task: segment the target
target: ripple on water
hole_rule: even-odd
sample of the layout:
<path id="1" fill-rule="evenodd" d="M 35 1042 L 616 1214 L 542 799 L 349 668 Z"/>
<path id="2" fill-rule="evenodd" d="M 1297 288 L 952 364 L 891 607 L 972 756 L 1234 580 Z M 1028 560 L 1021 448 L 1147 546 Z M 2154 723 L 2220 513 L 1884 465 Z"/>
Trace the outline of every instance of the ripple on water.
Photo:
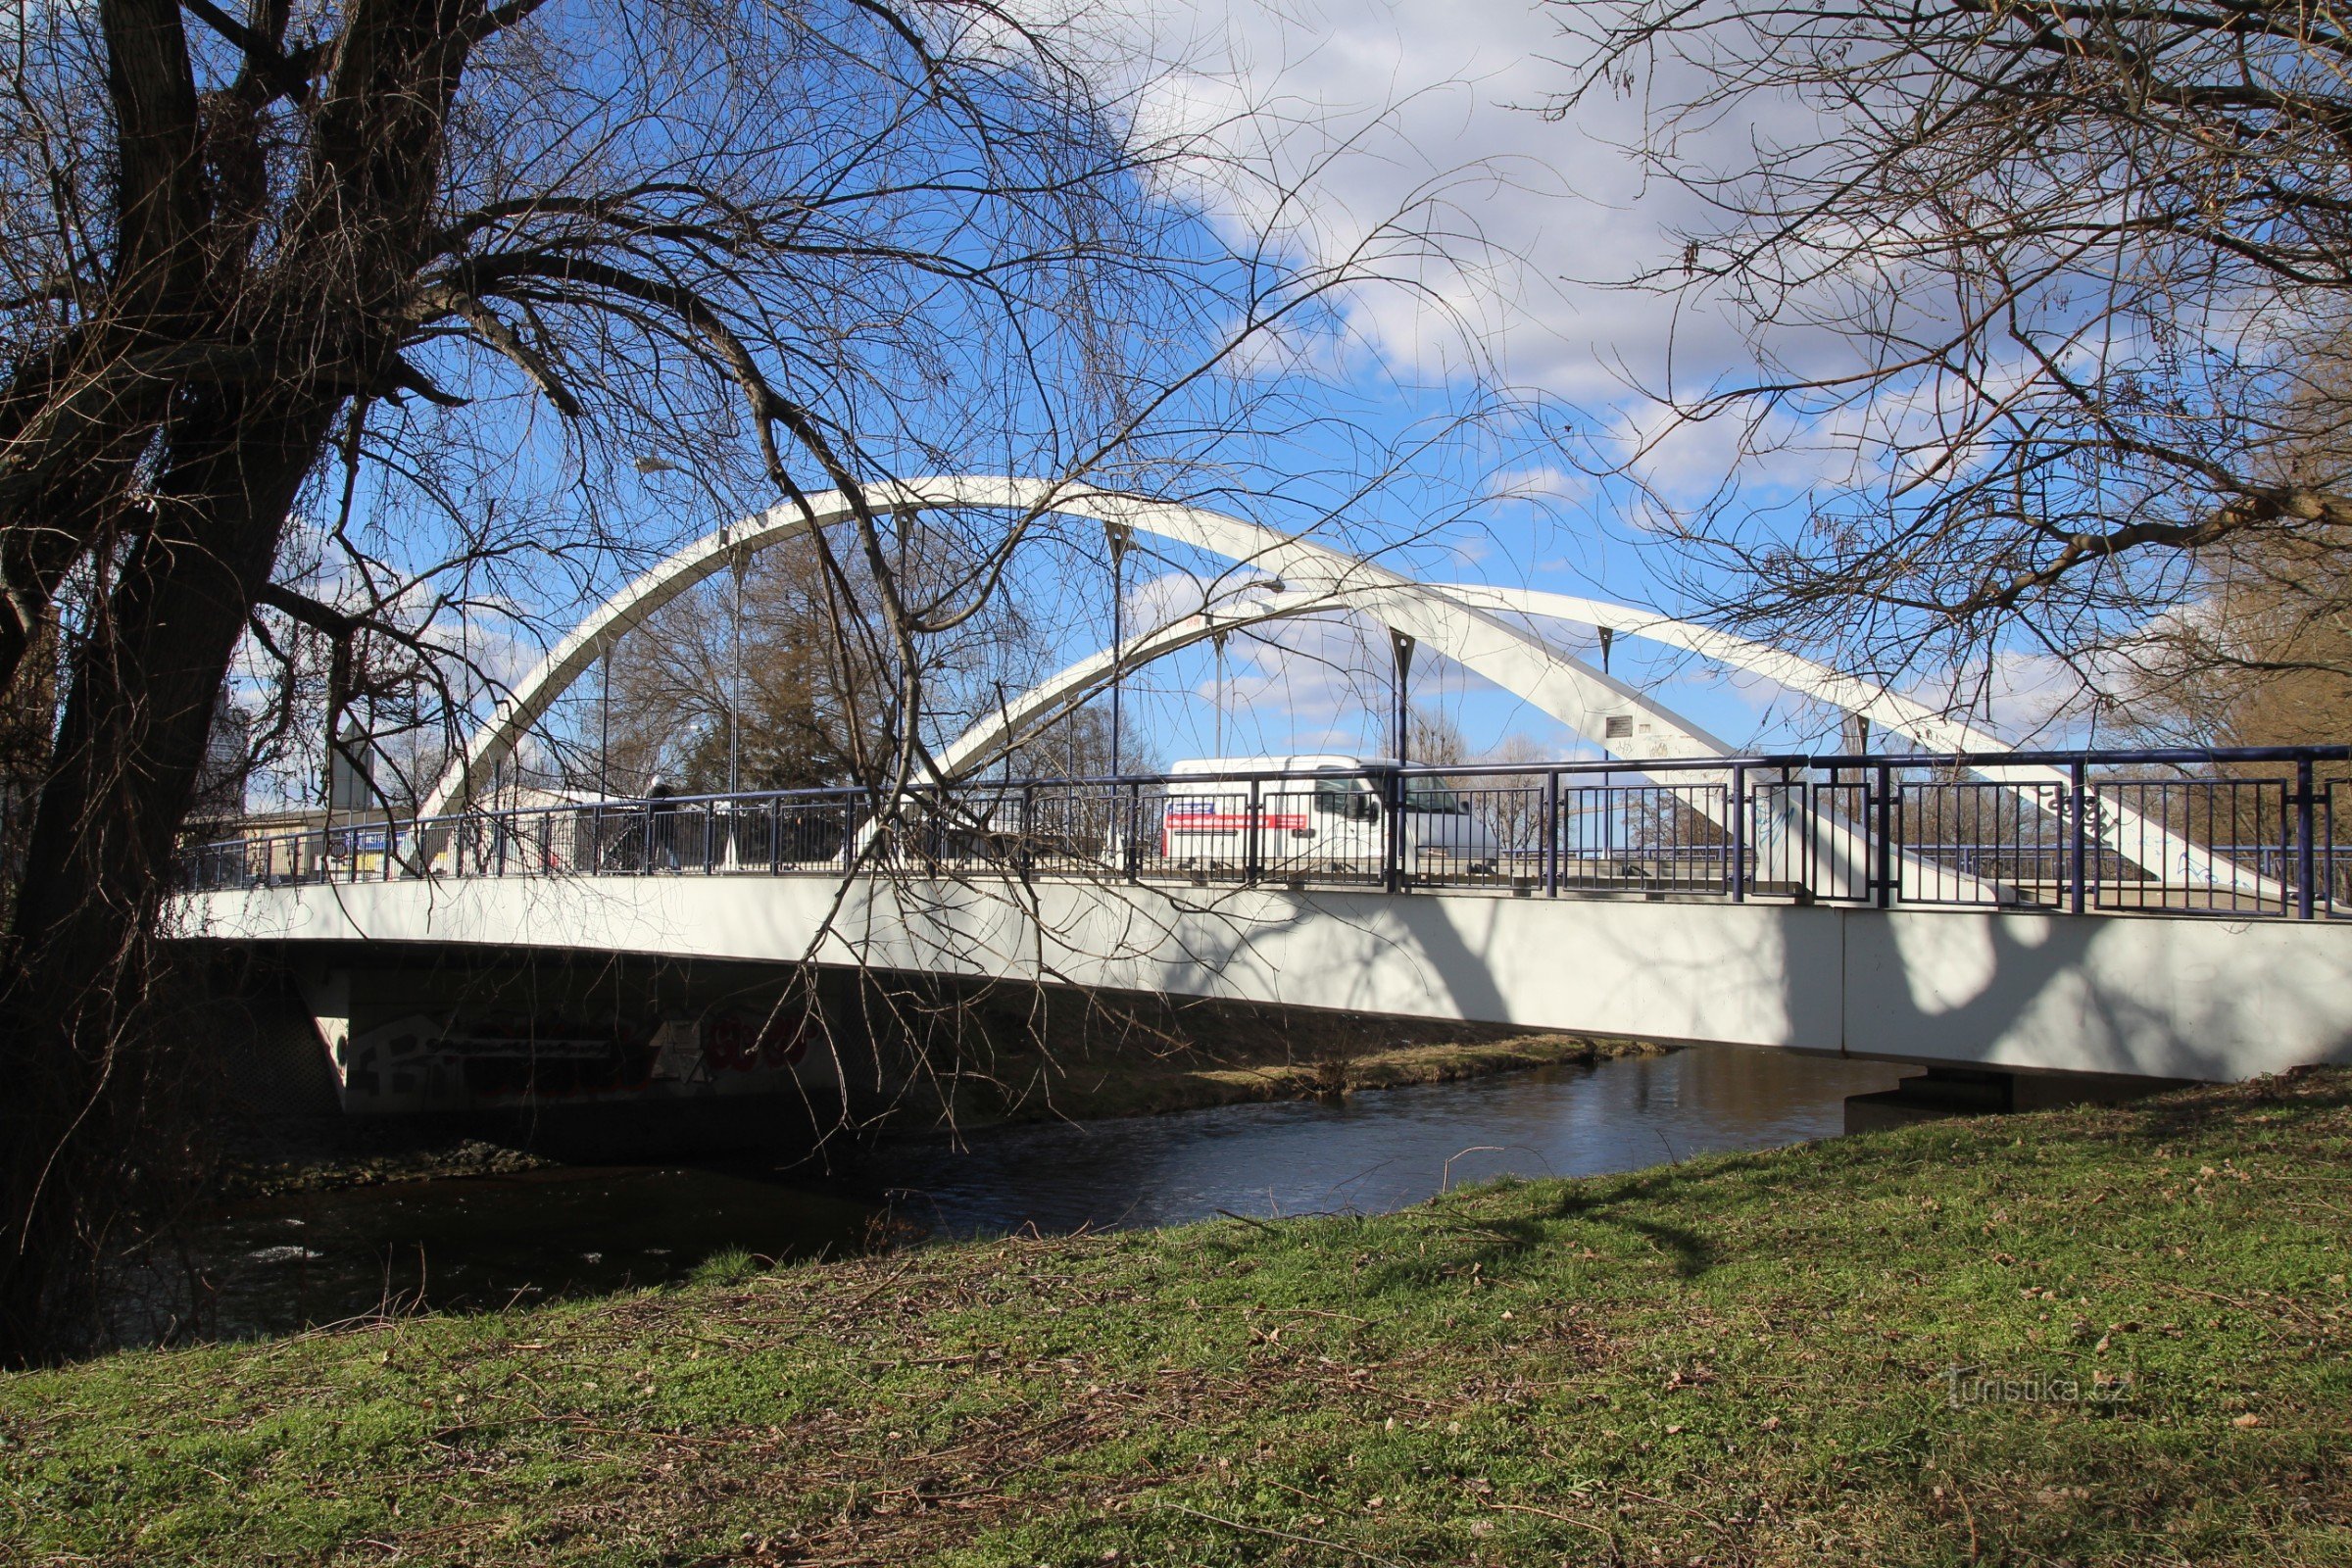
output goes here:
<path id="1" fill-rule="evenodd" d="M 1384 1211 L 1415 1203 L 1452 1185 L 1506 1176 L 1579 1176 L 1633 1169 L 1710 1152 L 1776 1147 L 1838 1132 L 1844 1096 L 1892 1087 L 1899 1068 L 1770 1052 L 1704 1049 L 1349 1096 L 1338 1101 L 1258 1103 L 1094 1123 L 1049 1123 L 973 1132 L 960 1149 L 942 1137 L 891 1140 L 827 1179 L 795 1172 L 646 1167 L 561 1168 L 292 1195 L 240 1205 L 198 1238 L 199 1260 L 216 1293 L 213 1333 L 263 1336 L 417 1302 L 458 1310 L 677 1281 L 714 1254 L 738 1250 L 771 1259 L 842 1253 L 862 1247 L 880 1208 L 943 1235 L 1158 1226 L 1230 1212 L 1257 1216 Z"/>

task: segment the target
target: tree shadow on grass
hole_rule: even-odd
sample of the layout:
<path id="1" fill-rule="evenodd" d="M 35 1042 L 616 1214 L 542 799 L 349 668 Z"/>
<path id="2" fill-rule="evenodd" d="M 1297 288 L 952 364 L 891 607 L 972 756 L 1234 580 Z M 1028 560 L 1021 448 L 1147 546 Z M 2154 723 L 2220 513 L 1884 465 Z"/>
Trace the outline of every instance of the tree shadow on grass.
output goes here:
<path id="1" fill-rule="evenodd" d="M 1689 1191 L 1715 1186 L 1765 1166 L 1770 1151 L 1718 1158 L 1699 1168 L 1666 1167 L 1630 1177 L 1587 1178 L 1550 1191 L 1547 1184 L 1517 1189 L 1538 1200 L 1527 1212 L 1500 1215 L 1482 1213 L 1464 1203 L 1446 1203 L 1406 1213 L 1424 1229 L 1473 1243 L 1466 1249 L 1449 1249 L 1443 1256 L 1400 1258 L 1363 1276 L 1367 1288 L 1419 1286 L 1474 1267 L 1491 1278 L 1542 1251 L 1572 1245 L 1554 1231 L 1560 1223 L 1577 1221 L 1611 1228 L 1639 1239 L 1643 1246 L 1665 1257 L 1676 1277 L 1694 1280 L 1724 1263 L 1729 1255 L 1722 1244 L 1693 1226 L 1639 1211 L 1671 1206 Z M 1708 1201 L 1692 1191 L 1692 1207 L 1705 1207 Z M 1475 1203 L 1481 1195 L 1473 1188 L 1467 1195 Z"/>
<path id="2" fill-rule="evenodd" d="M 2279 1075 L 2233 1084 L 2198 1086 L 2115 1108 L 2119 1119 L 2104 1130 L 2111 1140 L 2158 1145 L 2209 1135 L 2217 1129 L 2234 1124 L 2274 1133 L 2307 1129 L 2311 1122 L 2352 1108 L 2352 1072 L 2306 1066 Z M 2255 1122 L 2253 1114 L 2285 1112 Z"/>

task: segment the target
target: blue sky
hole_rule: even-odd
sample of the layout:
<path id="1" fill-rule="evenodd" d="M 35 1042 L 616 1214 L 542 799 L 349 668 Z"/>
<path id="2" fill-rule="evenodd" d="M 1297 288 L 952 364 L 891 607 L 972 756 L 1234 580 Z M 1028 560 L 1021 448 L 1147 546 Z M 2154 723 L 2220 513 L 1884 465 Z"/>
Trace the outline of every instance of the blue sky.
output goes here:
<path id="1" fill-rule="evenodd" d="M 1514 0 L 1402 6 L 1372 0 L 1137 0 L 1086 12 L 1107 48 L 1181 63 L 1147 93 L 1149 125 L 1226 127 L 1223 144 L 1255 167 L 1303 173 L 1255 185 L 1207 177 L 1185 193 L 1223 231 L 1240 236 L 1271 222 L 1303 258 L 1341 257 L 1377 222 L 1422 196 L 1446 242 L 1396 276 L 1349 291 L 1312 362 L 1326 378 L 1299 393 L 1330 408 L 1330 420 L 1258 447 L 1256 461 L 1287 474 L 1357 471 L 1336 431 L 1409 455 L 1338 539 L 1378 545 L 1391 564 L 1433 580 L 1467 578 L 1568 591 L 1680 613 L 1657 545 L 1644 542 L 1624 488 L 1577 472 L 1560 440 L 1563 430 L 1640 429 L 1656 415 L 1631 383 L 1700 385 L 1753 364 L 1733 322 L 1705 306 L 1612 288 L 1610 281 L 1679 249 L 1674 225 L 1700 220 L 1686 194 L 1647 186 L 1620 147 L 1640 134 L 1640 105 L 1605 97 L 1557 122 L 1535 112 L 1570 80 L 1554 14 Z M 1389 750 L 1386 648 L 1362 626 L 1306 624 L 1173 659 L 1131 679 L 1127 711 L 1164 759 L 1212 751 Z M 1620 639 L 1610 664 L 1727 739 L 1777 749 L 1834 742 L 1837 716 L 1772 688 Z M 1564 751 L 1573 743 L 1557 724 L 1436 659 L 1416 665 L 1414 691 L 1482 751 L 1515 731 Z M 1735 460 L 1708 429 L 1664 443 L 1643 475 L 1667 495 L 1691 502 L 1713 489 Z M 1995 717 L 2022 731 L 2039 722 L 2060 673 L 2022 657 L 2007 668 Z M 1851 449 L 1746 474 L 1747 498 L 1764 507 L 1788 502 L 1854 457 Z M 1142 617 L 1192 604 L 1181 574 L 1214 567 L 1173 559 L 1131 601 Z M 1100 619 L 1072 616 L 1066 650 L 1073 659 L 1102 638 Z M 1314 520 L 1316 507 L 1273 504 L 1252 514 L 1297 526 Z M 1474 422 L 1451 423 L 1480 387 L 1508 394 Z M 1554 623 L 1545 629 L 1579 654 L 1597 658 L 1591 633 Z M 1278 215 L 1264 196 L 1275 185 L 1296 201 Z"/>
<path id="2" fill-rule="evenodd" d="M 1576 471 L 1562 435 L 1647 429 L 1655 412 L 1631 383 L 1705 385 L 1753 363 L 1731 319 L 1705 305 L 1614 289 L 1608 282 L 1678 249 L 1674 225 L 1698 219 L 1686 194 L 1644 185 L 1622 146 L 1640 133 L 1640 105 L 1604 96 L 1559 121 L 1535 112 L 1570 80 L 1554 14 L 1516 0 L 1403 5 L 1370 0 L 1130 0 L 1070 11 L 1116 91 L 1132 93 L 1144 134 L 1200 136 L 1223 157 L 1166 170 L 1168 199 L 1195 212 L 1202 237 L 1240 246 L 1269 235 L 1302 269 L 1338 267 L 1397 212 L 1412 212 L 1428 243 L 1391 248 L 1388 262 L 1251 368 L 1268 416 L 1250 435 L 1193 450 L 1206 487 L 1227 475 L 1239 510 L 1275 526 L 1321 528 L 1329 542 L 1377 550 L 1396 567 L 1433 580 L 1468 579 L 1547 588 L 1685 612 L 1666 586 L 1665 547 L 1642 537 L 1625 489 Z M 1162 761 L 1211 751 L 1389 751 L 1386 649 L 1360 625 L 1304 624 L 1168 660 L 1128 682 L 1128 728 Z M 1834 743 L 1837 717 L 1752 680 L 1733 679 L 1621 639 L 1611 666 L 1730 741 L 1776 749 Z M 1106 566 L 1080 532 L 1028 556 L 1015 575 L 1052 664 L 1083 657 L 1108 640 L 1111 590 Z M 1415 668 L 1415 695 L 1483 751 L 1514 732 L 1565 753 L 1572 742 L 1556 723 L 1433 658 Z M 616 474 L 605 502 L 654 549 L 725 523 L 731 502 L 662 470 Z M 1658 446 L 1643 476 L 1666 495 L 1692 501 L 1714 489 L 1736 456 L 1703 428 Z M 1219 565 L 1170 552 L 1129 560 L 1131 625 L 1190 607 L 1191 579 Z M 1855 456 L 1851 448 L 1748 473 L 1746 498 L 1784 504 Z M 514 583 L 545 640 L 587 608 L 581 583 L 551 573 Z M 2020 732 L 2035 721 L 2054 673 L 2022 657 L 2006 674 L 2015 692 L 1992 714 Z M 466 635 L 513 679 L 536 648 L 484 620 Z M 515 472 L 554 463 L 543 413 L 516 441 Z M 1552 625 L 1564 646 L 1593 657 L 1590 633 Z M 1735 141 L 1761 126 L 1726 126 Z"/>

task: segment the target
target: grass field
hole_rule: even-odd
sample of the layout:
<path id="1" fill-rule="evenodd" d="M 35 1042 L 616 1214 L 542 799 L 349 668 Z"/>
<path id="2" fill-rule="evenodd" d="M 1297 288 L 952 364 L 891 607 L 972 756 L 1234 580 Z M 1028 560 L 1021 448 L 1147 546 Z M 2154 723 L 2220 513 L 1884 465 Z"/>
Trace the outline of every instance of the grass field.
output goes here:
<path id="1" fill-rule="evenodd" d="M 1387 1217 L 1204 1224 L 1150 1234 L 950 1246 L 776 1271 L 723 1259 L 692 1287 L 498 1314 L 376 1323 L 267 1345 L 134 1354 L 0 1380 L 0 1558 L 12 1562 L 1200 1564 L 2352 1563 L 2352 1072 L 2327 1071 L 2122 1107 L 1959 1122 L 1575 1182 L 1501 1183 Z"/>

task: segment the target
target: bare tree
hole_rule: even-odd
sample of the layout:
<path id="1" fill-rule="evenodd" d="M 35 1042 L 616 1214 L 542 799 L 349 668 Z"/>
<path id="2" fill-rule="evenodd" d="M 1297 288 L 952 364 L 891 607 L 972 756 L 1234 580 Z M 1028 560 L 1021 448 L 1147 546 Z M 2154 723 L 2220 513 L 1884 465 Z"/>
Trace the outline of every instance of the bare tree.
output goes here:
<path id="1" fill-rule="evenodd" d="M 2232 746 L 2339 744 L 2352 730 L 2352 557 L 2289 537 L 2264 536 L 2207 552 L 2200 562 L 2196 593 L 2175 611 L 2156 619 L 2135 646 L 2116 699 L 2123 717 L 2168 741 Z"/>
<path id="2" fill-rule="evenodd" d="M 590 729 L 572 745 L 557 747 L 565 776 L 575 783 L 622 794 L 641 793 L 656 774 L 692 793 L 725 791 L 732 775 L 747 790 L 854 785 L 856 757 L 887 750 L 886 705 L 893 683 L 837 631 L 841 619 L 873 613 L 875 598 L 854 555 L 838 554 L 857 599 L 837 613 L 815 541 L 796 541 L 745 559 L 740 573 L 728 572 L 672 602 L 616 644 L 605 668 L 612 692 L 598 694 L 596 715 L 574 717 L 573 730 Z"/>
<path id="3" fill-rule="evenodd" d="M 612 575 L 721 518 L 840 489 L 855 518 L 813 546 L 849 657 L 890 680 L 883 729 L 847 732 L 854 773 L 886 803 L 924 768 L 935 650 L 1001 589 L 1014 550 L 1049 528 L 1044 515 L 950 518 L 960 548 L 909 554 L 906 521 L 864 501 L 876 477 L 975 468 L 1145 485 L 1167 480 L 1232 426 L 1241 394 L 1214 374 L 1231 344 L 1313 313 L 1401 232 L 1381 227 L 1334 270 L 1301 270 L 1271 249 L 1221 252 L 1171 193 L 1192 144 L 1148 139 L 1073 28 L 1029 26 L 986 0 L 103 0 L 7 10 L 0 161 L 0 693 L 28 691 L 45 626 L 58 626 L 65 676 L 0 973 L 0 1363 L 44 1353 L 70 1339 L 128 1169 L 166 1170 L 157 1119 L 189 1061 L 171 1031 L 142 1028 L 173 842 L 193 799 L 225 674 L 269 687 L 258 733 L 292 756 L 379 681 L 425 693 L 450 728 L 500 686 L 499 645 L 527 644 Z"/>
<path id="4" fill-rule="evenodd" d="M 1541 852 L 1546 811 L 1544 775 L 1531 772 L 1523 774 L 1481 775 L 1472 782 L 1474 808 L 1518 866 Z M 1522 731 L 1509 732 L 1476 760 L 1485 764 L 1537 764 L 1553 760 L 1553 751 Z"/>
<path id="5" fill-rule="evenodd" d="M 2196 594 L 2217 552 L 2341 552 L 2352 524 L 2352 476 L 2341 462 L 2286 464 L 2279 447 L 2343 454 L 2348 430 L 2343 325 L 2352 297 L 2351 36 L 2334 11 L 2307 3 L 2139 6 L 2117 3 L 1788 5 L 1766 0 L 1558 4 L 1581 62 L 1552 114 L 1601 116 L 1611 97 L 1640 99 L 1645 117 L 1631 155 L 1700 208 L 1673 253 L 1622 282 L 1680 299 L 1684 323 L 1733 320 L 1755 355 L 1756 372 L 1646 387 L 1669 417 L 1642 413 L 1637 436 L 1587 442 L 1586 461 L 1634 482 L 1680 554 L 1682 586 L 1724 620 L 1839 655 L 1868 673 L 1985 670 L 1998 649 L 2035 649 L 2088 664 L 2132 639 L 2152 613 Z M 1694 499 L 1683 441 L 1702 427 L 1734 451 L 1728 478 Z"/>

